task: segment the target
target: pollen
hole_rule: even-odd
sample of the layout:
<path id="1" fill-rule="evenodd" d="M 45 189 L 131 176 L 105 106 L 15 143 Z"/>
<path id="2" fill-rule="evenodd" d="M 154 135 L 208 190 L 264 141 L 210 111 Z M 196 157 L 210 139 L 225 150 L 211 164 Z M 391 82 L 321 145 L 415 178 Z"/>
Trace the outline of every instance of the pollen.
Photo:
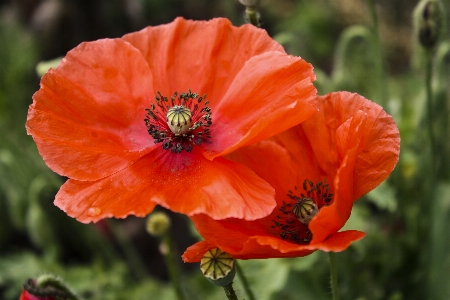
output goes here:
<path id="1" fill-rule="evenodd" d="M 144 120 L 146 126 L 149 134 L 153 137 L 155 143 L 162 143 L 163 150 L 169 150 L 174 153 L 180 153 L 184 150 L 188 152 L 192 151 L 194 146 L 199 146 L 205 142 L 210 142 L 211 137 L 210 128 L 212 124 L 212 113 L 205 95 L 199 97 L 198 93 L 192 93 L 190 89 L 188 91 L 179 95 L 175 93 L 169 99 L 158 92 L 151 107 L 146 109 L 147 113 Z"/>

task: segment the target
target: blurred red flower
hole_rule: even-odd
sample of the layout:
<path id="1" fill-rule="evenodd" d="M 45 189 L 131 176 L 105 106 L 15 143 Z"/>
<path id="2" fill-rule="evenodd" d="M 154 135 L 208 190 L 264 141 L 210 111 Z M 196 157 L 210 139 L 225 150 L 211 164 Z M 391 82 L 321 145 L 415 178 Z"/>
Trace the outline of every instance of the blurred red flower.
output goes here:
<path id="1" fill-rule="evenodd" d="M 21 294 L 19 300 L 55 300 L 55 298 L 50 296 L 36 296 L 30 293 L 24 289 L 23 289 Z"/>
<path id="2" fill-rule="evenodd" d="M 190 217 L 198 230 L 205 239 L 187 249 L 182 258 L 187 262 L 198 262 L 206 251 L 213 248 L 219 248 L 236 258 L 244 259 L 305 256 L 317 250 L 338 252 L 344 250 L 354 241 L 361 239 L 366 234 L 353 230 L 339 232 L 350 216 L 353 203 L 359 198 L 374 188 L 387 178 L 398 161 L 400 136 L 393 119 L 378 105 L 356 94 L 345 92 L 337 92 L 319 98 L 319 112 L 312 118 L 270 139 L 240 149 L 229 156 L 232 160 L 247 165 L 276 189 L 277 208 L 268 216 L 259 220 L 247 221 L 233 218 L 216 221 L 203 214 Z"/>
<path id="3" fill-rule="evenodd" d="M 83 43 L 69 52 L 56 69 L 48 71 L 42 78 L 40 90 L 34 94 L 26 126 L 46 164 L 58 174 L 69 177 L 56 196 L 55 205 L 82 222 L 95 222 L 106 217 L 125 217 L 130 214 L 145 216 L 158 204 L 177 212 L 192 215 L 202 213 L 216 219 L 233 217 L 251 220 L 268 215 L 276 205 L 273 188 L 248 168 L 222 157 L 235 150 L 273 136 L 305 120 L 317 111 L 315 99 L 314 76 L 312 66 L 300 58 L 287 55 L 281 46 L 271 39 L 265 31 L 249 25 L 234 28 L 227 19 L 214 19 L 210 21 L 189 21 L 179 18 L 170 24 L 147 28 L 120 38 Z"/>

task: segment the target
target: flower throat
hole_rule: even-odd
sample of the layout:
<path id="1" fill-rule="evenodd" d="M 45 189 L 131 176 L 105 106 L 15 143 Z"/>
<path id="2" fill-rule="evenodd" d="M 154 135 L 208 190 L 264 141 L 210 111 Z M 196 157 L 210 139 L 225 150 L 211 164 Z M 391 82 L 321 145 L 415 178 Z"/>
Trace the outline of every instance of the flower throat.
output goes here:
<path id="1" fill-rule="evenodd" d="M 177 92 L 169 98 L 165 97 L 158 92 L 151 107 L 146 109 L 147 113 L 144 120 L 149 134 L 153 137 L 155 143 L 161 143 L 164 150 L 170 150 L 174 153 L 180 153 L 184 150 L 190 153 L 195 145 L 199 146 L 207 139 L 211 138 L 209 127 L 212 125 L 211 110 L 208 106 L 209 102 L 206 99 L 206 94 L 201 97 L 196 93 L 192 93 L 190 88 L 187 93 L 181 93 L 179 96 Z"/>
<path id="2" fill-rule="evenodd" d="M 274 225 L 270 227 L 276 229 L 279 236 L 284 240 L 302 245 L 309 244 L 312 239 L 312 234 L 308 227 L 309 223 L 322 207 L 332 203 L 333 194 L 329 192 L 329 186 L 325 179 L 323 183 L 320 181 L 316 184 L 309 180 L 305 180 L 303 183 L 303 189 L 307 194 L 300 193 L 297 197 L 290 189 L 287 195 L 290 198 L 287 202 L 283 201 L 283 203 L 278 209 L 281 213 L 281 215 L 277 215 L 273 221 Z M 297 192 L 297 188 L 295 185 L 295 189 Z"/>

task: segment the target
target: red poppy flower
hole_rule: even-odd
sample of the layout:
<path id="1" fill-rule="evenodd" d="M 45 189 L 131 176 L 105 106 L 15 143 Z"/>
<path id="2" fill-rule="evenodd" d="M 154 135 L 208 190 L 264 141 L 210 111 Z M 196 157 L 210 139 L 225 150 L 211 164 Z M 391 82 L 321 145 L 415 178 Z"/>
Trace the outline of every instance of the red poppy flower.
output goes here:
<path id="1" fill-rule="evenodd" d="M 36 296 L 30 293 L 24 289 L 23 289 L 21 294 L 19 300 L 55 300 L 55 298 L 50 296 Z"/>
<path id="2" fill-rule="evenodd" d="M 233 217 L 251 220 L 265 216 L 271 212 L 275 205 L 273 188 L 248 168 L 222 157 L 239 148 L 265 139 L 291 127 L 308 118 L 318 110 L 313 95 L 317 92 L 311 83 L 315 78 L 311 65 L 300 58 L 287 55 L 279 44 L 272 40 L 265 31 L 249 25 L 234 28 L 227 19 L 216 19 L 209 21 L 189 21 L 179 18 L 170 24 L 147 28 L 120 38 L 83 43 L 69 52 L 57 68 L 46 73 L 41 80 L 41 88 L 34 96 L 28 114 L 27 127 L 47 165 L 54 171 L 69 178 L 56 195 L 55 204 L 69 215 L 83 222 L 97 221 L 106 217 L 125 217 L 130 214 L 145 216 L 158 204 L 174 211 L 190 215 L 204 213 L 215 219 Z"/>
<path id="3" fill-rule="evenodd" d="M 36 287 L 36 281 L 31 279 L 30 279 L 25 282 L 20 295 L 19 300 L 55 300 L 56 298 L 60 299 L 62 298 L 66 298 L 67 295 L 62 291 L 53 287 Z"/>
<path id="4" fill-rule="evenodd" d="M 268 181 L 276 189 L 277 208 L 268 216 L 259 220 L 247 221 L 233 218 L 215 221 L 205 215 L 196 215 L 191 218 L 199 232 L 206 239 L 187 249 L 182 257 L 187 262 L 199 261 L 206 251 L 216 247 L 238 259 L 306 256 L 316 250 L 339 252 L 344 250 L 354 241 L 361 239 L 366 234 L 353 230 L 338 232 L 348 220 L 354 202 L 386 179 L 398 161 L 400 139 L 398 130 L 391 116 L 385 113 L 380 106 L 356 94 L 345 92 L 338 92 L 319 98 L 319 112 L 312 118 L 272 138 L 241 149 L 230 155 L 230 158 L 251 168 L 262 178 Z"/>

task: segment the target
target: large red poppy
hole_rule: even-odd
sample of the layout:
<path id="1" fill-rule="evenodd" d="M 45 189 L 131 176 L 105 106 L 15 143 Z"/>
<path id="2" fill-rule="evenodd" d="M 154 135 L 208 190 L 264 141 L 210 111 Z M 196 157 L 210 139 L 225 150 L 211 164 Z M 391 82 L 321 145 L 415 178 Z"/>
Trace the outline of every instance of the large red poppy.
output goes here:
<path id="1" fill-rule="evenodd" d="M 178 18 L 170 24 L 147 28 L 120 38 L 83 43 L 69 52 L 56 69 L 48 71 L 42 78 L 40 90 L 34 94 L 26 125 L 47 165 L 58 174 L 69 177 L 56 196 L 55 204 L 69 215 L 83 222 L 97 221 L 106 217 L 125 217 L 130 214 L 145 216 L 158 204 L 174 211 L 191 215 L 203 213 L 215 219 L 232 217 L 250 220 L 266 216 L 275 206 L 274 189 L 248 168 L 222 157 L 239 148 L 265 139 L 291 127 L 313 115 L 317 110 L 312 82 L 315 78 L 312 66 L 300 58 L 287 55 L 281 46 L 271 39 L 264 30 L 248 25 L 236 28 L 227 19 L 216 19 L 209 21 L 189 21 Z"/>
<path id="2" fill-rule="evenodd" d="M 216 247 L 240 259 L 305 256 L 316 250 L 332 251 L 336 252 L 344 250 L 354 241 L 362 238 L 366 234 L 353 230 L 338 232 L 348 220 L 354 202 L 386 179 L 398 161 L 400 139 L 398 130 L 392 118 L 378 105 L 356 94 L 345 92 L 338 92 L 319 98 L 319 113 L 312 118 L 270 139 L 242 148 L 230 155 L 230 158 L 251 168 L 262 178 L 271 184 L 276 190 L 277 208 L 268 216 L 259 220 L 247 221 L 233 218 L 215 221 L 205 215 L 196 215 L 191 218 L 199 232 L 206 239 L 187 249 L 182 257 L 187 262 L 199 261 L 206 251 Z"/>

